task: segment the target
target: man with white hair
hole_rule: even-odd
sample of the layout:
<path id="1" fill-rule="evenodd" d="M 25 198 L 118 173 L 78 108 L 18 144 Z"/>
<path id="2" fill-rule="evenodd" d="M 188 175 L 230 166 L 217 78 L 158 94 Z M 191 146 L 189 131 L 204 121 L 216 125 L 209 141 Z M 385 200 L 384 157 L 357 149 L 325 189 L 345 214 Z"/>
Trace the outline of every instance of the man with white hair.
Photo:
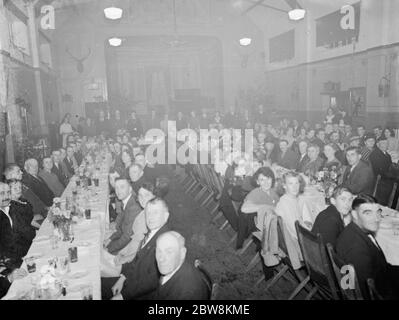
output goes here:
<path id="1" fill-rule="evenodd" d="M 43 180 L 43 179 L 38 176 L 38 163 L 36 159 L 31 158 L 25 161 L 25 165 L 24 166 L 25 172 L 23 173 L 22 182 L 34 192 L 45 205 L 49 207 L 52 205 L 54 196 L 53 192 L 51 190 Z"/>
<path id="2" fill-rule="evenodd" d="M 39 221 L 44 219 L 47 214 L 48 208 L 38 197 L 31 189 L 22 183 L 22 177 L 23 173 L 17 164 L 12 163 L 7 165 L 6 169 L 4 171 L 4 176 L 7 182 L 12 181 L 21 181 L 22 192 L 21 197 L 31 204 L 33 208 L 34 218 L 35 221 Z"/>
<path id="3" fill-rule="evenodd" d="M 155 253 L 158 269 L 161 275 L 160 284 L 158 288 L 150 298 L 156 300 L 205 300 L 209 299 L 210 295 L 209 289 L 199 270 L 194 267 L 193 263 L 187 262 L 186 255 L 187 250 L 185 246 L 185 239 L 178 232 L 170 231 L 160 235 L 156 242 L 156 251 Z"/>

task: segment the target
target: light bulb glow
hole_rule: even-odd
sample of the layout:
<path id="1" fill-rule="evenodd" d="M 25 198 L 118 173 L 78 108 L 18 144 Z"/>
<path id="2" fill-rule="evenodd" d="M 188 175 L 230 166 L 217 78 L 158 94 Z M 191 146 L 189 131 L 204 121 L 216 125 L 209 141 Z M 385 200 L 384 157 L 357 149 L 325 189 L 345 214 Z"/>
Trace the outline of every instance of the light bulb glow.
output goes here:
<path id="1" fill-rule="evenodd" d="M 297 8 L 297 9 L 290 10 L 288 13 L 290 21 L 291 20 L 297 21 L 300 20 L 304 18 L 306 13 L 306 10 Z"/>
<path id="2" fill-rule="evenodd" d="M 251 38 L 243 37 L 245 38 L 241 38 L 240 41 L 239 39 L 240 45 L 245 46 L 247 46 L 251 44 L 252 40 Z"/>
<path id="3" fill-rule="evenodd" d="M 107 19 L 116 20 L 121 18 L 123 13 L 123 11 L 121 8 L 113 7 L 107 7 L 109 8 L 105 8 L 104 11 L 105 16 Z"/>
<path id="4" fill-rule="evenodd" d="M 112 37 L 114 38 L 111 38 L 108 40 L 110 45 L 116 47 L 121 45 L 122 41 L 122 39 L 116 37 Z"/>

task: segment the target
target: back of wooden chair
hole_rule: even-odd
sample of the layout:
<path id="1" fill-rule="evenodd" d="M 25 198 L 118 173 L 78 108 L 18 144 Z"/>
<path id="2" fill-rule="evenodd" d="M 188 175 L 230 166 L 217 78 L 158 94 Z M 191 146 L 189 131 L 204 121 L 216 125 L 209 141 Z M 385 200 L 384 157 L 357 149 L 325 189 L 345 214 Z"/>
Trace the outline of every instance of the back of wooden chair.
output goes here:
<path id="1" fill-rule="evenodd" d="M 331 262 L 335 276 L 336 284 L 340 290 L 341 298 L 345 300 L 363 300 L 363 297 L 359 287 L 357 278 L 356 273 L 354 268 L 352 264 L 347 264 L 336 254 L 332 245 L 329 242 L 326 246 L 329 258 Z M 342 267 L 347 266 L 344 268 Z"/>
<path id="2" fill-rule="evenodd" d="M 281 216 L 277 216 L 277 224 L 278 244 L 280 250 L 281 250 L 284 256 L 281 258 L 282 262 L 292 269 L 293 271 L 293 269 L 289 255 L 285 239 L 284 227 L 283 220 Z"/>
<path id="3" fill-rule="evenodd" d="M 300 225 L 296 220 L 295 225 L 302 254 L 306 268 L 312 282 L 324 293 L 336 300 L 340 299 L 338 294 L 339 290 L 336 285 L 335 278 L 330 261 L 327 257 L 325 246 L 320 235 L 321 234 L 316 235 Z"/>
<path id="4" fill-rule="evenodd" d="M 381 179 L 381 175 L 378 175 L 376 179 L 376 180 L 373 192 L 373 197 L 376 197 L 377 192 L 379 184 L 380 184 Z"/>
<path id="5" fill-rule="evenodd" d="M 378 292 L 375 285 L 374 279 L 370 278 L 368 279 L 367 280 L 367 284 L 371 300 L 384 300 L 383 298 Z"/>
<path id="6" fill-rule="evenodd" d="M 394 207 L 393 206 L 393 203 L 395 198 L 396 192 L 398 188 L 398 184 L 396 181 L 393 186 L 393 188 L 390 196 L 388 201 L 388 205 L 386 205 L 390 208 Z M 398 200 L 398 204 L 399 206 L 399 202 Z"/>
<path id="7" fill-rule="evenodd" d="M 219 288 L 218 284 L 214 282 L 211 276 L 207 270 L 206 270 L 201 261 L 197 259 L 196 261 L 195 259 L 194 265 L 201 273 L 202 277 L 206 284 L 208 288 L 209 292 L 209 300 L 216 300 L 216 297 L 218 293 L 218 288 Z"/>

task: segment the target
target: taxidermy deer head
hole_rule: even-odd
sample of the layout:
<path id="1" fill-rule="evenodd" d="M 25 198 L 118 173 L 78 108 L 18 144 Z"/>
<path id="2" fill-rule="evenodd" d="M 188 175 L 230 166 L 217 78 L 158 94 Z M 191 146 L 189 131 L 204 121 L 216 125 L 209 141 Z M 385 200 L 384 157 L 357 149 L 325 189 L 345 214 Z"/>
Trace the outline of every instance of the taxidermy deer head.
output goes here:
<path id="1" fill-rule="evenodd" d="M 84 71 L 84 66 L 83 62 L 91 55 L 91 48 L 88 49 L 88 53 L 82 58 L 78 58 L 72 55 L 68 48 L 67 46 L 66 51 L 71 57 L 71 58 L 75 60 L 77 69 L 78 72 L 81 73 Z"/>

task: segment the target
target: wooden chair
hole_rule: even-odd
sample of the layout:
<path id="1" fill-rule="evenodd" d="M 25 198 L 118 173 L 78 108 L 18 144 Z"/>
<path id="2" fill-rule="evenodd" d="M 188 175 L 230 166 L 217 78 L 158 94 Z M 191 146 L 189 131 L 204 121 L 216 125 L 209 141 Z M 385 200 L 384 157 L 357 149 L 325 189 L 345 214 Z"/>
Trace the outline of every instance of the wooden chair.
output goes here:
<path id="1" fill-rule="evenodd" d="M 384 300 L 383 298 L 378 292 L 375 285 L 374 279 L 370 278 L 368 279 L 367 280 L 367 284 L 371 300 Z"/>
<path id="2" fill-rule="evenodd" d="M 398 183 L 396 181 L 393 186 L 393 188 L 390 196 L 388 201 L 388 205 L 386 205 L 390 208 L 394 207 L 393 206 L 393 204 L 396 193 L 398 187 Z M 399 206 L 399 202 L 398 200 L 398 204 Z"/>
<path id="3" fill-rule="evenodd" d="M 194 263 L 194 266 L 201 272 L 203 280 L 204 280 L 209 290 L 209 300 L 216 300 L 216 298 L 218 294 L 219 289 L 219 285 L 213 281 L 212 277 L 209 273 L 204 267 L 201 261 L 197 259 Z"/>
<path id="4" fill-rule="evenodd" d="M 352 264 L 347 264 L 341 260 L 335 252 L 333 246 L 328 242 L 326 246 L 330 261 L 332 265 L 335 276 L 336 284 L 340 291 L 341 299 L 346 300 L 363 300 L 363 296 L 360 290 L 356 273 L 354 268 Z M 353 278 L 348 280 L 353 281 L 353 286 L 348 288 L 341 283 L 344 279 L 344 275 L 345 276 L 349 274 Z M 342 266 L 346 266 L 343 274 L 342 272 Z"/>
<path id="5" fill-rule="evenodd" d="M 376 196 L 378 190 L 378 187 L 381 181 L 381 175 L 377 175 L 377 176 L 373 192 L 373 197 L 377 197 Z"/>
<path id="6" fill-rule="evenodd" d="M 278 244 L 279 248 L 282 252 L 282 256 L 279 264 L 274 268 L 277 273 L 272 279 L 268 280 L 268 283 L 265 289 L 269 291 L 281 278 L 284 278 L 291 282 L 296 287 L 292 293 L 289 298 L 289 300 L 293 299 L 306 285 L 309 281 L 309 277 L 304 277 L 299 271 L 294 269 L 289 258 L 288 251 L 285 239 L 285 235 L 283 221 L 281 217 L 277 215 L 277 222 Z M 254 286 L 258 286 L 265 278 L 263 275 L 257 282 Z"/>
<path id="7" fill-rule="evenodd" d="M 295 221 L 295 227 L 298 235 L 298 239 L 308 276 L 310 282 L 313 288 L 307 296 L 306 301 L 317 293 L 329 299 L 339 300 L 338 289 L 334 279 L 336 278 L 333 272 L 331 263 L 327 255 L 326 249 L 321 237 L 320 234 L 315 235 L 311 232 L 299 224 L 299 221 Z"/>

